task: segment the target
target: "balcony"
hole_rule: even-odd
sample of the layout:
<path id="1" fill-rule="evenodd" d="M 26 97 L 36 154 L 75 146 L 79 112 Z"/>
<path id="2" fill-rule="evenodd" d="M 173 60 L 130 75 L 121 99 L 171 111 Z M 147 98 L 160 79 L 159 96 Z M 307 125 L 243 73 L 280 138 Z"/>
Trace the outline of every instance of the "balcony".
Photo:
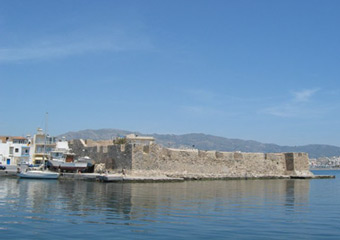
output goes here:
<path id="1" fill-rule="evenodd" d="M 43 141 L 36 141 L 35 144 L 38 145 L 46 145 L 44 144 L 49 145 L 55 145 L 56 143 L 56 141 L 45 141 L 47 142 Z"/>
<path id="2" fill-rule="evenodd" d="M 55 137 L 45 136 L 47 137 L 43 136 L 38 136 L 40 137 L 36 137 L 35 140 L 35 144 L 40 145 L 45 145 L 43 144 L 50 145 L 56 144 L 57 140 Z"/>

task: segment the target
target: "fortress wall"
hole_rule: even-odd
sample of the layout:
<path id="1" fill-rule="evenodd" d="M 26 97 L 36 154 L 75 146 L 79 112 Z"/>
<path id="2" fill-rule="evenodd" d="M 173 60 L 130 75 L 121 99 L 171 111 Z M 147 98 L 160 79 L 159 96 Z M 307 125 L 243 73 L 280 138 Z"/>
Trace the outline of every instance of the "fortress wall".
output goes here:
<path id="1" fill-rule="evenodd" d="M 132 144 L 120 145 L 112 145 L 114 144 L 108 145 L 106 142 L 104 145 L 94 144 L 99 142 L 92 141 L 90 145 L 91 147 L 83 145 L 81 141 L 77 140 L 72 140 L 70 143 L 70 147 L 77 157 L 81 157 L 88 156 L 96 162 L 96 164 L 101 164 L 99 163 L 105 164 L 105 169 L 113 169 L 120 170 L 124 169 L 131 170 L 132 166 Z"/>
<path id="2" fill-rule="evenodd" d="M 133 147 L 132 162 L 132 169 L 139 171 L 155 170 L 170 174 L 216 175 L 231 176 L 239 177 L 240 176 L 272 176 L 293 175 L 297 175 L 297 172 L 310 175 L 308 163 L 308 155 L 304 153 L 266 153 L 268 154 L 260 153 L 222 152 L 195 150 L 184 150 L 163 148 L 158 145 L 150 145 L 147 152 L 140 146 Z M 287 158 L 290 159 L 292 170 L 287 171 Z"/>
<path id="3" fill-rule="evenodd" d="M 89 139 L 85 141 L 87 142 L 86 143 L 88 147 L 99 146 L 106 146 L 111 145 L 113 144 L 113 140 L 100 140 L 96 141 Z"/>
<path id="4" fill-rule="evenodd" d="M 132 156 L 132 145 L 110 145 L 112 146 L 108 146 L 108 151 L 107 155 L 106 168 L 111 169 L 121 170 L 124 169 L 131 170 L 132 168 L 132 160 L 131 162 Z"/>
<path id="5" fill-rule="evenodd" d="M 306 171 L 304 170 L 309 169 L 309 161 L 308 154 L 304 153 L 294 153 L 294 157 L 295 161 L 294 163 L 295 171 Z"/>
<path id="6" fill-rule="evenodd" d="M 308 174 L 309 172 L 309 161 L 308 154 L 304 153 L 285 153 L 286 167 L 286 174 L 291 175 L 301 175 Z M 292 171 L 292 167 L 293 165 L 293 169 Z"/>
<path id="7" fill-rule="evenodd" d="M 308 159 L 308 154 L 304 153 L 252 153 L 232 152 L 206 151 L 194 149 L 190 149 L 186 150 L 166 148 L 156 144 L 149 145 L 127 144 L 121 145 L 99 145 L 91 147 L 78 147 L 76 153 L 80 156 L 88 155 L 98 163 L 104 163 L 106 168 L 116 171 L 120 171 L 124 169 L 145 174 L 148 172 L 151 174 L 164 174 L 176 176 L 221 177 L 261 177 L 268 176 L 301 175 L 313 175 L 309 170 Z"/>

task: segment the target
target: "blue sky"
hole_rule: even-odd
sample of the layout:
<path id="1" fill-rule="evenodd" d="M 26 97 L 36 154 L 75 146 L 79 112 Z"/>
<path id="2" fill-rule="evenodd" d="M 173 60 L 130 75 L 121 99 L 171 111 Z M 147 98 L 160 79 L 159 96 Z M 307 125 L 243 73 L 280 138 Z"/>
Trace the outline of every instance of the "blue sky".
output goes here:
<path id="1" fill-rule="evenodd" d="M 90 1 L 82 0 L 32 1 L 0 0 L 0 135 L 24 135 L 44 126 L 45 112 L 49 113 L 48 130 L 53 135 L 85 129 L 115 128 L 150 133 L 182 134 L 196 132 L 284 145 L 325 144 L 340 146 L 340 80 L 340 59 L 339 42 L 340 2 L 307 0 L 289 1 L 219 0 L 123 1 L 106 0 Z"/>

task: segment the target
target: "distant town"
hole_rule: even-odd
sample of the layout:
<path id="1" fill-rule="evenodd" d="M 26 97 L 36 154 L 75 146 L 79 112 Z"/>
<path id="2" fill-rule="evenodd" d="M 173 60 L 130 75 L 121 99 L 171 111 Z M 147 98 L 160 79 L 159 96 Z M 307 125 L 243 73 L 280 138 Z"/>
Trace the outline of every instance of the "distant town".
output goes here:
<path id="1" fill-rule="evenodd" d="M 340 168 L 340 156 L 334 156 L 332 157 L 323 157 L 311 159 L 309 159 L 310 168 L 312 169 L 325 168 L 323 169 L 336 168 Z"/>

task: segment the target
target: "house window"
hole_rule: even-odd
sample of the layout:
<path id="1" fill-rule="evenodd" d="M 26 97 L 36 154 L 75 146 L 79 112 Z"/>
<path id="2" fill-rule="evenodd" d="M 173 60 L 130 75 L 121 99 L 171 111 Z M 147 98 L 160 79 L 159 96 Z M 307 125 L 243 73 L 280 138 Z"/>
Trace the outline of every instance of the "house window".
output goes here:
<path id="1" fill-rule="evenodd" d="M 15 153 L 18 153 L 19 151 L 19 149 L 17 148 L 15 148 Z"/>

